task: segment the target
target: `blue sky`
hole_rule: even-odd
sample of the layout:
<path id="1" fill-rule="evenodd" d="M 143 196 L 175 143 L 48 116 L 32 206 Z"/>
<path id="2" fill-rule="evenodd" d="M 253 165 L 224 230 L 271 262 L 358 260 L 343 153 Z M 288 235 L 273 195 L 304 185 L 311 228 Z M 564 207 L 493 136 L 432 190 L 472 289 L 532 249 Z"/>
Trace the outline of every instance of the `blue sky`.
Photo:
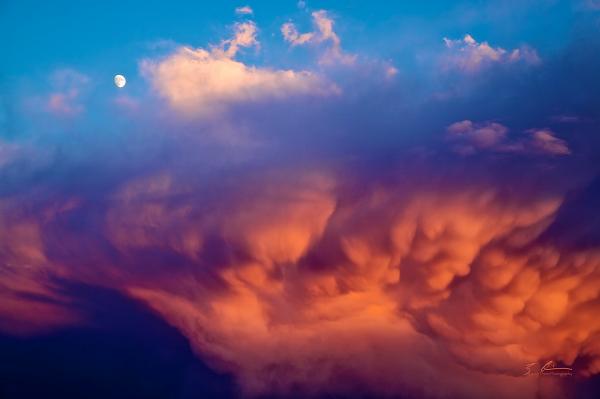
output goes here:
<path id="1" fill-rule="evenodd" d="M 102 68 L 135 70 L 136 58 L 144 54 L 154 41 L 171 40 L 177 43 L 202 46 L 223 36 L 227 28 L 236 18 L 233 11 L 239 2 L 174 1 L 166 3 L 161 1 L 76 3 L 64 0 L 49 3 L 25 0 L 3 2 L 0 31 L 5 39 L 4 50 L 12 56 L 4 58 L 3 75 L 15 78 L 40 73 L 50 68 L 65 66 L 102 70 Z M 459 37 L 467 33 L 505 47 L 527 42 L 545 51 L 551 51 L 565 44 L 572 26 L 570 22 L 579 17 L 581 7 L 575 2 L 566 1 L 518 2 L 498 2 L 498 5 L 479 1 L 447 2 L 443 1 L 419 2 L 356 1 L 339 2 L 315 1 L 307 4 L 308 9 L 330 9 L 337 17 L 337 23 L 348 48 L 391 58 L 401 64 L 410 63 L 416 49 L 441 43 L 442 36 Z M 279 25 L 289 18 L 301 19 L 303 14 L 294 1 L 257 1 L 252 3 L 256 21 L 261 28 L 261 40 L 280 48 Z M 305 14 L 304 24 L 309 25 Z M 270 55 L 274 60 L 280 55 Z M 535 24 L 526 23 L 535 19 Z"/>

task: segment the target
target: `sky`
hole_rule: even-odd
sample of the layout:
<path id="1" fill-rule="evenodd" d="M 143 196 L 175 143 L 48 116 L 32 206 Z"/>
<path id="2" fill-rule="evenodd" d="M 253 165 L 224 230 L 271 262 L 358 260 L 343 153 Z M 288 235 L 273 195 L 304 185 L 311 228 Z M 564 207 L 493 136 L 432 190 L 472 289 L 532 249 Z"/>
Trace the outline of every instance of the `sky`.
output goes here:
<path id="1" fill-rule="evenodd" d="M 0 351 L 9 361 L 0 363 L 0 398 L 56 397 L 192 398 L 201 397 L 595 398 L 600 390 L 600 101 L 600 3 L 594 0 L 454 1 L 258 1 L 246 2 L 158 1 L 48 2 L 0 0 L 0 35 L 4 38 L 0 68 Z M 547 362 L 571 369 L 571 376 L 557 377 L 540 371 Z M 112 80 L 117 73 L 125 76 L 128 84 L 118 89 Z"/>

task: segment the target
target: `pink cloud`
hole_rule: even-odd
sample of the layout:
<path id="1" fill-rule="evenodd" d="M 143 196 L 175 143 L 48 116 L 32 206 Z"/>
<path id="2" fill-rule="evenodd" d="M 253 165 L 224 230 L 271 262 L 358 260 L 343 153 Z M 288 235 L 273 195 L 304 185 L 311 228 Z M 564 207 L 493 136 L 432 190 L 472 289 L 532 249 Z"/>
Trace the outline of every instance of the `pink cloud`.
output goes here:
<path id="1" fill-rule="evenodd" d="M 240 6 L 235 9 L 236 14 L 241 15 L 252 15 L 253 13 L 253 9 L 249 6 Z"/>
<path id="2" fill-rule="evenodd" d="M 534 148 L 543 153 L 554 155 L 569 155 L 571 152 L 566 142 L 563 140 L 555 136 L 555 133 L 548 129 L 535 129 L 530 131 L 532 138 L 531 143 Z"/>
<path id="3" fill-rule="evenodd" d="M 525 46 L 511 50 L 506 50 L 500 47 L 493 47 L 487 42 L 477 42 L 471 35 L 467 34 L 463 39 L 453 40 L 446 38 L 443 39 L 448 51 L 447 55 L 444 59 L 444 63 L 446 67 L 459 69 L 468 72 L 475 72 L 480 70 L 486 66 L 496 63 L 500 63 L 505 64 L 509 63 L 522 62 L 529 64 L 538 64 L 540 59 L 535 50 Z"/>
<path id="4" fill-rule="evenodd" d="M 251 21 L 240 23 L 234 24 L 234 36 L 230 39 L 223 41 L 219 47 L 213 48 L 213 52 L 218 55 L 231 58 L 235 56 L 242 46 L 248 48 L 253 46 L 258 47 L 260 42 L 256 39 L 257 29 L 256 24 Z"/>
<path id="5" fill-rule="evenodd" d="M 88 77 L 72 69 L 63 69 L 54 72 L 50 77 L 50 81 L 55 90 L 48 95 L 45 101 L 45 110 L 56 115 L 70 117 L 75 116 L 84 111 L 84 106 L 80 103 L 81 91 L 90 82 Z"/>
<path id="6" fill-rule="evenodd" d="M 508 128 L 498 123 L 492 122 L 476 124 L 469 120 L 465 120 L 463 121 L 454 123 L 447 128 L 448 133 L 450 134 L 452 138 L 467 142 L 477 148 L 482 149 L 494 147 L 504 140 L 508 131 Z"/>
<path id="7" fill-rule="evenodd" d="M 495 122 L 489 122 L 475 123 L 469 120 L 464 120 L 459 122 L 454 123 L 447 127 L 448 138 L 453 144 L 453 148 L 456 152 L 466 155 L 472 154 L 479 151 L 488 151 L 514 153 L 535 153 L 545 155 L 568 155 L 571 153 L 566 142 L 556 137 L 554 132 L 548 129 L 533 129 L 526 132 L 530 136 L 526 137 L 521 136 L 511 140 L 507 134 L 509 130 L 506 126 Z"/>
<path id="8" fill-rule="evenodd" d="M 47 110 L 58 115 L 69 116 L 73 116 L 81 113 L 84 109 L 83 105 L 77 103 L 79 95 L 79 91 L 75 89 L 72 89 L 66 92 L 57 92 L 49 95 L 47 105 Z"/>
<path id="9" fill-rule="evenodd" d="M 281 31 L 285 40 L 294 46 L 309 44 L 314 44 L 329 43 L 320 59 L 320 63 L 328 65 L 337 63 L 346 64 L 352 64 L 356 61 L 356 56 L 343 52 L 341 48 L 341 40 L 334 30 L 334 20 L 330 18 L 325 10 L 320 10 L 312 13 L 312 19 L 315 30 L 311 32 L 299 33 L 294 23 L 290 22 L 286 23 L 281 26 Z"/>

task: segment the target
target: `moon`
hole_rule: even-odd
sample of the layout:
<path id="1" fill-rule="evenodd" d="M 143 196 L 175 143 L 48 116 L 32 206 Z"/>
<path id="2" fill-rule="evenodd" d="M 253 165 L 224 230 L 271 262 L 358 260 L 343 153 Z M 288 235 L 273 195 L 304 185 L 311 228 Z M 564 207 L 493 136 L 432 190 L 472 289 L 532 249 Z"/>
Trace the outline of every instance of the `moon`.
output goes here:
<path id="1" fill-rule="evenodd" d="M 119 74 L 116 74 L 114 78 L 114 84 L 119 88 L 123 88 L 126 84 L 126 79 L 123 75 Z"/>

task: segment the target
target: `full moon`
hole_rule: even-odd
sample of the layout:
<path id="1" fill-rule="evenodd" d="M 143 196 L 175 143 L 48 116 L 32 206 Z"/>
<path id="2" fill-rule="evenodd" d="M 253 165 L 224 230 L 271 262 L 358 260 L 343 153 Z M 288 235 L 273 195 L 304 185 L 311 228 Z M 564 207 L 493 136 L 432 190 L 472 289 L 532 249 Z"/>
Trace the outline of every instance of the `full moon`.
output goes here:
<path id="1" fill-rule="evenodd" d="M 123 88 L 126 84 L 126 80 L 124 76 L 119 74 L 116 74 L 114 78 L 114 84 L 119 88 Z"/>

